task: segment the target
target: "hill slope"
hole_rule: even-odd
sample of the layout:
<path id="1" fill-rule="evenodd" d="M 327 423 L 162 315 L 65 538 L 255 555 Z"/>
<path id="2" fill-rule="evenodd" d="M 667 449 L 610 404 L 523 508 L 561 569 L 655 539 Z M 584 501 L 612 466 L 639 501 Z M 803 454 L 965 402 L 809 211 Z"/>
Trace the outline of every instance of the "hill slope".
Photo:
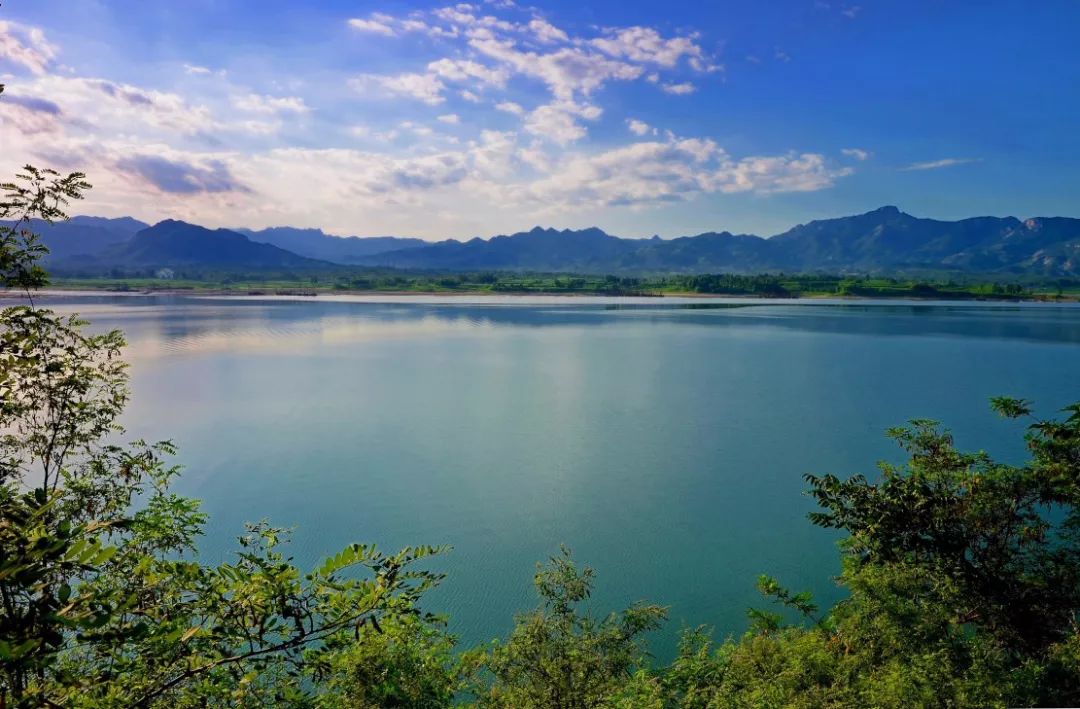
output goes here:
<path id="1" fill-rule="evenodd" d="M 326 262 L 306 258 L 269 244 L 253 242 L 241 233 L 223 229 L 212 230 L 175 220 L 166 220 L 136 233 L 129 242 L 109 249 L 100 256 L 99 263 L 110 266 L 143 267 L 191 267 L 257 269 L 273 269 L 284 268 L 297 269 L 334 267 Z"/>
<path id="2" fill-rule="evenodd" d="M 46 263 L 86 259 L 90 259 L 101 254 L 106 250 L 128 241 L 139 231 L 150 226 L 128 216 L 114 219 L 99 217 L 76 216 L 67 221 L 51 224 L 35 221 L 32 226 L 41 236 L 42 241 L 50 250 Z"/>

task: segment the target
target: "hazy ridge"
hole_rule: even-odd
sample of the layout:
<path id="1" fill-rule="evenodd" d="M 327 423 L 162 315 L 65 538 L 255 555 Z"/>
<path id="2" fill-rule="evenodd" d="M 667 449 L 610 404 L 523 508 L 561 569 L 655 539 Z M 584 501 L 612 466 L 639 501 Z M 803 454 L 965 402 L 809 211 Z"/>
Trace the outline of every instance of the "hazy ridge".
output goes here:
<path id="1" fill-rule="evenodd" d="M 401 237 L 336 237 L 315 229 L 289 228 L 212 230 L 172 219 L 150 226 L 129 217 L 114 219 L 78 217 L 42 230 L 54 269 L 91 271 L 130 267 L 315 268 L 355 266 L 442 271 L 534 271 L 591 273 L 734 273 L 787 272 L 876 273 L 923 269 L 964 273 L 1017 274 L 1066 277 L 1080 275 L 1080 219 L 1057 217 L 976 217 L 955 221 L 918 218 L 889 205 L 864 214 L 813 221 L 768 238 L 755 235 L 711 232 L 668 239 L 625 239 L 596 228 L 565 230 L 537 227 L 527 231 L 484 239 L 432 241 Z"/>

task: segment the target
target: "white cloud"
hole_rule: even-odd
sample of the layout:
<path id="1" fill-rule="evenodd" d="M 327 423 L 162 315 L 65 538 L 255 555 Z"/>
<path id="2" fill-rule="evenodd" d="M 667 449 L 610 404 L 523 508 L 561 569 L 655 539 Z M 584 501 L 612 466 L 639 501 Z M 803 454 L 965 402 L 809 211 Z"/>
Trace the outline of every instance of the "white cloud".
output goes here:
<path id="1" fill-rule="evenodd" d="M 439 28 L 445 36 L 458 36 L 464 27 L 464 35 L 472 37 L 490 37 L 494 31 L 510 32 L 519 29 L 518 24 L 490 15 L 478 15 L 478 6 L 465 3 L 460 3 L 456 5 L 440 8 L 433 11 L 432 15 L 436 18 L 452 24 L 449 29 L 444 28 L 430 27 L 427 32 L 434 35 Z"/>
<path id="2" fill-rule="evenodd" d="M 443 80 L 460 82 L 475 79 L 482 84 L 497 86 L 503 86 L 508 78 L 508 72 L 502 68 L 492 68 L 471 60 L 451 59 L 445 58 L 429 63 L 427 69 L 430 74 Z"/>
<path id="3" fill-rule="evenodd" d="M 429 11 L 416 11 L 404 18 L 373 14 L 365 22 L 377 22 L 396 32 L 420 32 L 445 39 L 454 39 L 459 53 L 428 62 L 422 72 L 408 72 L 395 75 L 363 75 L 352 81 L 353 87 L 364 92 L 374 87 L 386 93 L 414 98 L 434 106 L 445 102 L 449 85 L 459 84 L 455 92 L 465 100 L 481 104 L 481 93 L 505 88 L 511 79 L 522 78 L 538 81 L 548 89 L 552 100 L 531 113 L 526 128 L 531 133 L 565 145 L 585 136 L 584 115 L 565 108 L 581 102 L 592 103 L 591 97 L 610 82 L 646 79 L 670 94 L 685 95 L 698 90 L 689 80 L 665 80 L 659 72 L 684 65 L 694 72 L 705 73 L 723 70 L 700 46 L 696 32 L 664 37 L 656 28 L 642 26 L 601 28 L 598 36 L 573 36 L 535 13 L 525 24 L 484 13 L 481 5 L 463 2 Z M 509 109 L 515 102 L 492 100 L 497 109 L 522 114 L 525 109 Z"/>
<path id="4" fill-rule="evenodd" d="M 653 28 L 637 26 L 607 30 L 606 36 L 591 40 L 591 44 L 612 56 L 640 62 L 657 64 L 669 68 L 675 66 L 681 58 L 685 57 L 703 61 L 704 53 L 691 37 L 676 37 L 665 39 Z"/>
<path id="5" fill-rule="evenodd" d="M 473 14 L 474 6 L 465 3 L 461 3 L 455 6 L 448 6 L 435 10 L 433 14 L 440 19 L 462 25 L 470 25 L 476 23 L 477 19 Z"/>
<path id="6" fill-rule="evenodd" d="M 0 124 L 10 127 L 23 136 L 30 136 L 42 133 L 55 133 L 62 129 L 64 117 L 61 107 L 54 102 L 44 98 L 31 96 L 24 96 L 20 93 L 8 92 L 0 101 Z"/>
<path id="7" fill-rule="evenodd" d="M 228 125 L 216 121 L 207 106 L 190 104 L 182 97 L 175 93 L 144 89 L 131 85 L 99 79 L 45 75 L 19 85 L 18 95 L 31 99 L 45 100 L 60 107 L 65 121 L 86 130 L 97 130 L 146 136 L 173 133 L 188 135 L 202 131 L 229 130 Z"/>
<path id="8" fill-rule="evenodd" d="M 648 140 L 597 152 L 565 149 L 584 129 L 579 122 L 597 119 L 600 109 L 589 104 L 553 104 L 533 111 L 528 120 L 545 138 L 531 141 L 513 132 L 482 131 L 478 138 L 454 147 L 417 155 L 398 154 L 399 139 L 407 135 L 431 148 L 439 138 L 427 125 L 405 120 L 389 131 L 356 124 L 347 130 L 356 138 L 386 147 L 376 150 L 336 148 L 274 148 L 243 152 L 172 148 L 160 140 L 127 138 L 104 128 L 89 134 L 81 127 L 61 122 L 59 131 L 22 139 L 4 115 L 0 128 L 2 143 L 66 155 L 72 169 L 89 169 L 96 186 L 84 208 L 102 214 L 125 214 L 140 204 L 139 217 L 154 219 L 174 216 L 212 225 L 242 223 L 258 226 L 286 223 L 347 230 L 404 231 L 444 238 L 448 233 L 518 227 L 522 219 L 564 218 L 575 211 L 602 208 L 646 208 L 718 193 L 765 193 L 824 189 L 851 169 L 831 166 L 823 156 L 814 153 L 734 158 L 711 140 L 695 138 Z M 43 116 L 52 115 L 50 105 L 35 106 Z M 327 214 L 338 215 L 338 224 L 326 223 Z M 32 155 L 19 152 L 11 158 L 28 160 Z M 15 105 L 0 102 L 7 111 Z"/>
<path id="9" fill-rule="evenodd" d="M 502 87 L 510 76 L 505 68 L 491 67 L 472 60 L 444 58 L 428 63 L 426 73 L 406 73 L 395 75 L 364 74 L 350 81 L 350 86 L 359 92 L 366 92 L 373 87 L 394 95 L 405 96 L 422 101 L 430 105 L 438 105 L 446 100 L 443 94 L 447 82 L 471 82 L 473 88 L 482 89 L 489 86 Z M 477 93 L 470 89 L 462 89 L 459 94 L 466 100 L 477 103 L 481 100 Z"/>
<path id="10" fill-rule="evenodd" d="M 400 130 L 408 131 L 417 136 L 422 137 L 427 137 L 433 135 L 434 131 L 430 127 L 413 121 L 404 121 L 399 124 Z"/>
<path id="11" fill-rule="evenodd" d="M 398 21 L 398 26 L 402 32 L 411 33 L 419 32 L 432 37 L 450 39 L 458 37 L 460 33 L 457 28 L 452 28 L 448 29 L 437 25 L 431 25 L 424 21 L 414 18 L 409 18 Z"/>
<path id="12" fill-rule="evenodd" d="M 410 33 L 424 34 L 423 46 L 445 49 L 393 75 L 361 74 L 348 83 L 359 92 L 409 98 L 444 110 L 432 111 L 423 105 L 352 114 L 334 126 L 297 121 L 304 147 L 289 147 L 280 133 L 283 118 L 316 110 L 297 94 L 326 95 L 282 77 L 272 97 L 235 83 L 234 74 L 197 95 L 85 77 L 51 75 L 57 50 L 25 28 L 19 30 L 17 60 L 9 37 L 0 37 L 3 60 L 36 75 L 11 87 L 0 104 L 0 142 L 9 161 L 38 162 L 89 172 L 96 186 L 82 209 L 103 214 L 126 214 L 137 204 L 140 218 L 178 217 L 209 224 L 298 224 L 352 231 L 399 231 L 439 237 L 520 227 L 522 220 L 562 219 L 576 210 L 646 208 L 713 194 L 823 190 L 852 170 L 813 152 L 735 158 L 708 138 L 681 138 L 621 113 L 611 120 L 629 133 L 606 136 L 603 150 L 585 142 L 591 123 L 603 117 L 603 88 L 615 82 L 645 80 L 666 91 L 693 92 L 692 74 L 719 70 L 692 33 L 668 38 L 650 28 L 611 28 L 570 34 L 523 8 L 527 21 L 517 23 L 487 14 L 505 6 L 506 0 L 478 4 L 457 4 L 440 13 L 418 12 L 399 18 L 373 13 L 351 23 L 355 31 L 406 37 Z M 462 123 L 458 103 L 470 101 L 469 116 L 483 107 L 522 118 L 512 131 L 483 130 L 484 121 Z M 192 62 L 182 68 L 191 76 L 225 75 Z M 182 87 L 191 82 L 176 70 L 172 78 Z M 323 135 L 348 147 L 327 147 Z M 337 114 L 328 110 L 319 116 L 328 122 Z M 853 147 L 842 155 L 860 160 Z"/>
<path id="13" fill-rule="evenodd" d="M 289 97 L 278 97 L 248 93 L 232 97 L 232 102 L 235 107 L 241 110 L 255 113 L 272 114 L 277 114 L 289 112 L 294 113 L 308 113 L 310 109 L 302 98 L 293 96 Z"/>
<path id="14" fill-rule="evenodd" d="M 641 120 L 635 119 L 627 119 L 627 125 L 629 130 L 634 134 L 638 136 L 644 136 L 650 134 L 657 135 L 657 130 Z"/>
<path id="15" fill-rule="evenodd" d="M 253 136 L 268 136 L 277 132 L 281 128 L 281 123 L 277 121 L 255 120 L 244 120 L 230 124 L 237 132 Z"/>
<path id="16" fill-rule="evenodd" d="M 969 158 L 945 158 L 936 160 L 914 163 L 899 169 L 903 171 L 916 171 L 937 169 L 955 166 L 977 162 L 979 159 Z"/>
<path id="17" fill-rule="evenodd" d="M 854 170 L 844 167 L 831 168 L 822 154 L 805 153 L 774 157 L 752 157 L 734 161 L 727 161 L 715 175 L 715 189 L 724 193 L 745 192 L 770 193 L 815 191 L 832 186 L 836 178 L 850 175 Z"/>
<path id="18" fill-rule="evenodd" d="M 495 104 L 497 110 L 513 114 L 518 116 L 525 115 L 526 109 L 518 103 L 510 101 L 506 101 Z"/>
<path id="19" fill-rule="evenodd" d="M 541 18 L 534 18 L 527 25 L 528 29 L 537 40 L 543 43 L 567 42 L 569 38 L 566 32 L 551 24 Z"/>
<path id="20" fill-rule="evenodd" d="M 377 19 L 367 19 L 353 18 L 348 21 L 348 25 L 352 28 L 358 31 L 368 33 L 379 34 L 385 36 L 395 36 L 396 34 L 393 28 L 385 22 Z"/>
<path id="21" fill-rule="evenodd" d="M 525 131 L 563 146 L 581 139 L 587 135 L 587 129 L 576 119 L 597 120 L 603 112 L 597 106 L 587 104 L 580 105 L 571 101 L 557 101 L 538 107 L 529 114 L 525 123 Z"/>
<path id="22" fill-rule="evenodd" d="M 859 161 L 864 161 L 871 157 L 871 153 L 863 149 L 855 148 L 846 148 L 841 150 L 841 153 L 845 156 L 850 157 Z"/>
<path id="23" fill-rule="evenodd" d="M 640 142 L 592 155 L 582 154 L 571 155 L 551 166 L 546 176 L 520 188 L 513 196 L 520 201 L 534 201 L 555 209 L 614 207 L 643 207 L 687 200 L 702 194 L 719 193 L 768 193 L 816 190 L 831 186 L 838 177 L 850 174 L 850 168 L 830 168 L 824 157 L 818 154 L 754 157 L 734 159 L 709 140 L 673 138 L 667 141 Z"/>
<path id="24" fill-rule="evenodd" d="M 57 47 L 48 41 L 43 31 L 39 28 L 8 21 L 0 21 L 0 59 L 22 67 L 34 74 L 41 75 L 45 73 L 58 53 Z"/>
<path id="25" fill-rule="evenodd" d="M 661 84 L 661 89 L 666 93 L 676 95 L 687 95 L 695 92 L 696 88 L 694 84 L 689 82 L 684 82 L 682 83 L 665 83 Z"/>
<path id="26" fill-rule="evenodd" d="M 551 105 L 546 105 L 538 108 L 529 115 L 525 125 L 525 130 L 530 133 L 547 139 L 560 145 L 565 145 L 579 140 L 587 135 L 587 129 L 578 122 L 574 116 Z"/>
<path id="27" fill-rule="evenodd" d="M 362 75 L 350 81 L 350 85 L 356 90 L 363 92 L 367 91 L 372 85 L 392 94 L 410 97 L 431 105 L 438 105 L 445 101 L 442 92 L 445 87 L 438 77 L 430 74 L 405 73 L 391 76 L 367 74 Z"/>
<path id="28" fill-rule="evenodd" d="M 565 47 L 549 53 L 541 53 L 518 50 L 513 42 L 508 40 L 471 40 L 470 45 L 478 52 L 507 65 L 520 74 L 538 79 L 547 85 L 557 99 L 570 100 L 579 93 L 587 96 L 611 80 L 630 80 L 638 78 L 644 71 L 641 67 L 607 58 L 601 55 L 574 48 Z"/>

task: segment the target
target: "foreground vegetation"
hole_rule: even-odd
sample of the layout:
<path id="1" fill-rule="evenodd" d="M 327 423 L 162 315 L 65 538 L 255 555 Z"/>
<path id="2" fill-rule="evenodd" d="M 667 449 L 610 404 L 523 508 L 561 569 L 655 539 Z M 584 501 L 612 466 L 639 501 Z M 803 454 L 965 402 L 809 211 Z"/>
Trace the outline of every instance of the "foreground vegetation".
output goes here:
<path id="1" fill-rule="evenodd" d="M 494 272 L 476 273 L 411 273 L 384 269 L 343 274 L 339 271 L 318 274 L 258 273 L 178 272 L 174 278 L 162 279 L 147 275 L 119 274 L 114 277 L 61 277 L 53 282 L 59 288 L 120 291 L 181 291 L 249 294 L 392 293 L 610 295 L 625 296 L 720 295 L 789 298 L 830 297 L 953 299 L 984 299 L 1070 301 L 1080 299 L 1080 279 L 1006 280 L 950 279 L 941 275 L 921 278 L 765 274 L 753 275 L 720 274 L 632 277 Z"/>
<path id="2" fill-rule="evenodd" d="M 810 522 L 845 533 L 840 551 L 847 599 L 828 609 L 764 576 L 757 585 L 776 608 L 750 610 L 751 627 L 743 636 L 717 640 L 705 627 L 687 631 L 673 663 L 657 667 L 647 655 L 646 635 L 666 622 L 665 608 L 644 602 L 605 616 L 588 610 L 594 575 L 564 550 L 537 569 L 538 608 L 519 616 L 508 638 L 462 650 L 424 603 L 424 594 L 442 578 L 431 570 L 444 548 L 422 546 L 387 554 L 368 544 L 351 544 L 311 571 L 297 568 L 285 551 L 286 535 L 266 522 L 252 524 L 239 539 L 234 562 L 211 567 L 199 562 L 194 550 L 207 519 L 197 503 L 170 491 L 179 472 L 171 442 L 123 444 L 117 420 L 129 397 L 122 333 L 87 334 L 83 322 L 28 305 L 6 308 L 0 318 L 0 707 L 473 707 L 529 709 L 771 707 L 962 707 L 1080 705 L 1080 404 L 1068 407 L 1060 420 L 1035 420 L 1028 402 L 994 399 L 993 408 L 1008 418 L 1029 418 L 1027 463 L 1015 466 L 956 449 L 949 434 L 928 420 L 889 432 L 910 456 L 906 466 L 885 466 L 874 479 L 808 476 L 810 491 L 821 507 Z M 83 177 L 26 168 L 18 181 L 0 186 L 0 280 L 29 296 L 48 281 L 38 262 L 45 251 L 28 227 L 31 218 L 62 219 L 64 205 L 89 189 Z M 694 287 L 727 288 L 729 276 Z"/>

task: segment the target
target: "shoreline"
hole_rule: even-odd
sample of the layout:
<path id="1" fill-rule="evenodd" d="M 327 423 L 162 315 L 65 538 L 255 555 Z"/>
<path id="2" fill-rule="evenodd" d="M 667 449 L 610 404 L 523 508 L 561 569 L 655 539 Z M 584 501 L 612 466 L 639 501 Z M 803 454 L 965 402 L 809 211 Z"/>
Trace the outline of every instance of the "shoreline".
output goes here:
<path id="1" fill-rule="evenodd" d="M 1029 297 L 956 296 L 938 295 L 921 297 L 909 294 L 887 295 L 846 295 L 823 293 L 813 293 L 785 296 L 775 296 L 741 293 L 664 292 L 660 293 L 628 293 L 525 291 L 494 292 L 487 290 L 435 291 L 374 289 L 332 289 L 274 288 L 261 289 L 185 288 L 152 288 L 130 289 L 71 287 L 60 285 L 38 290 L 35 295 L 47 296 L 109 296 L 132 297 L 174 296 L 244 298 L 285 298 L 306 299 L 343 297 L 412 298 L 527 298 L 532 297 L 593 300 L 608 298 L 629 298 L 645 301 L 661 301 L 666 299 L 711 300 L 749 300 L 761 302 L 828 301 L 854 302 L 875 301 L 956 302 L 1071 304 L 1080 303 L 1080 296 L 1037 295 Z M 26 300 L 25 294 L 15 291 L 0 291 L 0 299 L 13 300 Z"/>

